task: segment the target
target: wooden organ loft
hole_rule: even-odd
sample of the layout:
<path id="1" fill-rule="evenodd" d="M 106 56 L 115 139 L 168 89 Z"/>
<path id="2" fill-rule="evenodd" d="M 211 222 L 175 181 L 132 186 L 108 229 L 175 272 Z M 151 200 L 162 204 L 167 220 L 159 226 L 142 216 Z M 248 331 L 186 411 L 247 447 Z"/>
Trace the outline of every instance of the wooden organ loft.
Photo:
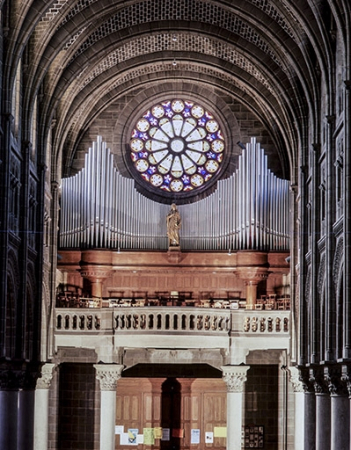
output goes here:
<path id="1" fill-rule="evenodd" d="M 85 157 L 85 167 L 74 176 L 62 180 L 61 199 L 60 246 L 58 266 L 62 275 L 57 291 L 57 307 L 91 308 L 110 307 L 186 306 L 225 309 L 285 310 L 290 309 L 289 273 L 289 182 L 276 177 L 267 167 L 267 156 L 253 138 L 239 157 L 237 170 L 232 176 L 218 182 L 216 192 L 196 203 L 178 206 L 182 219 L 180 238 L 180 252 L 168 251 L 166 216 L 170 206 L 154 202 L 136 191 L 133 180 L 122 177 L 114 165 L 113 156 L 99 136 Z"/>

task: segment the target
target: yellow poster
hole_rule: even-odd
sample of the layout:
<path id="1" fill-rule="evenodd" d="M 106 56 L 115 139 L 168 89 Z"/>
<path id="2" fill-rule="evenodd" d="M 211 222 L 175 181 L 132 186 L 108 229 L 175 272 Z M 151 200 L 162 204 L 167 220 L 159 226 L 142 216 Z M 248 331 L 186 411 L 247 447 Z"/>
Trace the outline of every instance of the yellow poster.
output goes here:
<path id="1" fill-rule="evenodd" d="M 155 441 L 154 433 L 154 429 L 152 428 L 145 428 L 143 429 L 144 441 L 144 445 L 154 445 Z"/>
<path id="2" fill-rule="evenodd" d="M 227 428 L 225 427 L 214 427 L 214 437 L 226 438 L 227 436 Z"/>
<path id="3" fill-rule="evenodd" d="M 162 427 L 154 427 L 154 438 L 157 439 L 161 439 L 162 437 Z"/>

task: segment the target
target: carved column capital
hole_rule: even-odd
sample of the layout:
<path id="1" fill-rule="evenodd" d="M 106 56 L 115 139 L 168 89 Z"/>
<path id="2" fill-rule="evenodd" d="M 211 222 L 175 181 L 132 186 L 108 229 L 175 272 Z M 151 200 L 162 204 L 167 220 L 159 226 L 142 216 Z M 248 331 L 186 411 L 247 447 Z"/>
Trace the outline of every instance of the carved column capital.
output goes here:
<path id="1" fill-rule="evenodd" d="M 121 378 L 121 374 L 124 368 L 124 365 L 112 364 L 95 364 L 94 366 L 96 370 L 96 377 L 100 384 L 100 389 L 103 391 L 115 391 L 117 387 L 117 381 Z"/>
<path id="2" fill-rule="evenodd" d="M 97 268 L 93 267 L 93 268 L 89 267 L 85 267 L 80 270 L 80 272 L 81 276 L 90 280 L 90 281 L 94 281 L 98 280 L 100 281 L 105 279 L 109 276 L 111 272 L 110 268 L 97 267 Z"/>
<path id="3" fill-rule="evenodd" d="M 246 268 L 239 267 L 236 272 L 240 279 L 244 281 L 246 285 L 256 285 L 260 282 L 267 279 L 268 277 L 268 269 L 266 268 Z"/>
<path id="4" fill-rule="evenodd" d="M 38 363 L 29 363 L 22 361 L 4 361 L 0 363 L 0 390 L 17 390 L 21 389 L 26 390 L 34 390 L 36 385 L 37 380 L 40 371 Z"/>
<path id="5" fill-rule="evenodd" d="M 49 389 L 51 384 L 51 381 L 53 377 L 54 371 L 57 368 L 56 364 L 50 363 L 46 363 L 42 366 L 41 370 L 41 374 L 38 379 L 36 388 L 39 389 Z"/>
<path id="6" fill-rule="evenodd" d="M 301 378 L 300 370 L 296 367 L 291 367 L 287 368 L 287 370 L 289 378 L 290 383 L 292 384 L 293 390 L 296 393 L 301 393 L 305 392 L 304 384 Z"/>
<path id="7" fill-rule="evenodd" d="M 311 381 L 310 375 L 308 369 L 303 367 L 292 367 L 288 369 L 291 374 L 290 380 L 293 386 L 295 392 L 311 393 L 315 392 L 313 383 Z"/>
<path id="8" fill-rule="evenodd" d="M 342 382 L 347 390 L 349 398 L 351 399 L 351 367 L 344 365 L 346 366 L 342 366 L 341 383 Z"/>
<path id="9" fill-rule="evenodd" d="M 309 372 L 309 380 L 314 389 L 315 393 L 318 394 L 329 394 L 329 387 L 325 379 L 323 371 L 321 368 L 311 368 Z"/>
<path id="10" fill-rule="evenodd" d="M 341 370 L 338 366 L 328 366 L 324 368 L 324 379 L 328 386 L 329 391 L 331 396 L 336 396 L 338 395 L 343 396 L 347 395 L 346 386 L 342 381 Z"/>
<path id="11" fill-rule="evenodd" d="M 222 377 L 227 386 L 227 392 L 242 393 L 244 390 L 244 384 L 247 379 L 247 372 L 250 366 L 222 366 L 221 368 L 223 373 Z"/>

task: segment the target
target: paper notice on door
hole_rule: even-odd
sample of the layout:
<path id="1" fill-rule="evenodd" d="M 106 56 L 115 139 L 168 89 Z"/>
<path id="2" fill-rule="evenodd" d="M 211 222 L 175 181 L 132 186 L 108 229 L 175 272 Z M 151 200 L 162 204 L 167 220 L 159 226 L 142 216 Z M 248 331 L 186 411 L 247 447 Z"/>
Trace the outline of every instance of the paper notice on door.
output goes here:
<path id="1" fill-rule="evenodd" d="M 225 427 L 214 427 L 214 437 L 218 437 L 225 438 L 227 437 L 227 428 Z"/>
<path id="2" fill-rule="evenodd" d="M 191 429 L 191 444 L 199 444 L 200 442 L 200 429 Z"/>

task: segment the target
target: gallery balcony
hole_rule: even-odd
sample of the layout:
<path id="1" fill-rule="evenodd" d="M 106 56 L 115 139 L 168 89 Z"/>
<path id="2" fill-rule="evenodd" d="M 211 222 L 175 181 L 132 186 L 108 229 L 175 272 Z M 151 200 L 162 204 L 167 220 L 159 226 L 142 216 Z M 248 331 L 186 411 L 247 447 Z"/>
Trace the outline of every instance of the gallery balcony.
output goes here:
<path id="1" fill-rule="evenodd" d="M 230 308 L 224 307 L 210 307 L 201 305 L 191 306 L 140 306 L 124 305 L 106 308 L 102 307 L 64 308 L 55 308 L 55 347 L 67 347 L 96 348 L 111 342 L 115 347 L 132 348 L 167 348 L 182 349 L 186 348 L 197 349 L 229 349 L 232 345 L 244 347 L 248 350 L 281 349 L 289 349 L 291 333 L 291 314 L 290 310 L 274 309 L 247 310 L 233 303 Z"/>

